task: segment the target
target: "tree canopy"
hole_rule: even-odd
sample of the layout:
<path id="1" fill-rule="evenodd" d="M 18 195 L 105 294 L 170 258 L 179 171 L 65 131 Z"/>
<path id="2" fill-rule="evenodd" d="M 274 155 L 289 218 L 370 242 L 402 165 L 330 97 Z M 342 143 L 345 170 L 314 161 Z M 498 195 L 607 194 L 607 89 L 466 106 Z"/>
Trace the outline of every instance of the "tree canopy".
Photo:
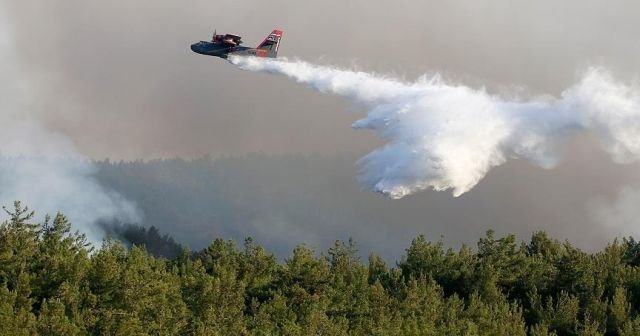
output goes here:
<path id="1" fill-rule="evenodd" d="M 175 241 L 152 230 L 142 232 L 134 245 L 126 246 L 114 239 L 106 239 L 100 248 L 93 248 L 81 233 L 72 232 L 69 220 L 61 213 L 38 224 L 33 222 L 33 213 L 17 201 L 7 212 L 9 218 L 0 225 L 0 335 L 536 335 L 640 335 L 640 243 L 632 238 L 613 241 L 601 251 L 590 253 L 551 238 L 543 232 L 534 233 L 529 242 L 518 242 L 513 235 L 498 237 L 490 231 L 478 240 L 477 247 L 445 248 L 441 242 L 418 236 L 410 244 L 401 260 L 391 266 L 374 254 L 363 262 L 354 241 L 338 241 L 326 252 L 318 253 L 303 244 L 297 246 L 285 260 L 280 261 L 248 237 L 240 247 L 234 241 L 218 238 L 202 251 L 175 250 Z M 145 237 L 157 245 L 164 240 L 172 246 L 171 258 L 157 257 L 144 248 Z"/>

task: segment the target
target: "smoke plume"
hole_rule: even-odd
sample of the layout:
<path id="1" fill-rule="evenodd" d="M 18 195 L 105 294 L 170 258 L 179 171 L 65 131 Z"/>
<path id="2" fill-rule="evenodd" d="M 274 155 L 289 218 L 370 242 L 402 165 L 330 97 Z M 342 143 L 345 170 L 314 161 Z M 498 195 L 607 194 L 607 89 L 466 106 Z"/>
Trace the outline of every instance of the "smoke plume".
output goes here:
<path id="1" fill-rule="evenodd" d="M 509 159 L 524 159 L 543 168 L 553 168 L 560 158 L 562 143 L 581 132 L 590 132 L 597 136 L 604 150 L 618 163 L 627 163 L 640 160 L 640 92 L 636 87 L 616 82 L 605 69 L 590 68 L 578 82 L 561 93 L 559 97 L 546 96 L 529 99 L 506 98 L 466 86 L 447 83 L 438 76 L 424 76 L 413 82 L 409 82 L 365 72 L 344 70 L 297 61 L 234 57 L 229 60 L 242 69 L 280 74 L 307 85 L 323 93 L 330 93 L 345 97 L 368 109 L 367 116 L 353 123 L 352 128 L 372 130 L 387 141 L 386 145 L 364 156 L 360 161 L 362 168 L 360 179 L 366 189 L 378 192 L 392 198 L 399 198 L 430 188 L 439 191 L 451 189 L 455 197 L 472 189 L 491 169 L 504 163 Z"/>
<path id="2" fill-rule="evenodd" d="M 99 242 L 104 234 L 95 224 L 100 221 L 118 220 L 132 222 L 139 221 L 140 215 L 135 206 L 116 192 L 102 186 L 95 178 L 96 166 L 77 151 L 72 141 L 63 134 L 52 131 L 43 126 L 30 112 L 37 102 L 32 99 L 36 94 L 32 81 L 20 71 L 20 63 L 15 55 L 11 35 L 2 23 L 8 21 L 6 15 L 0 6 L 0 123 L 3 127 L 0 133 L 0 205 L 10 205 L 16 199 L 43 214 L 64 213 L 70 220 L 74 228 L 86 234 L 93 243 Z"/>

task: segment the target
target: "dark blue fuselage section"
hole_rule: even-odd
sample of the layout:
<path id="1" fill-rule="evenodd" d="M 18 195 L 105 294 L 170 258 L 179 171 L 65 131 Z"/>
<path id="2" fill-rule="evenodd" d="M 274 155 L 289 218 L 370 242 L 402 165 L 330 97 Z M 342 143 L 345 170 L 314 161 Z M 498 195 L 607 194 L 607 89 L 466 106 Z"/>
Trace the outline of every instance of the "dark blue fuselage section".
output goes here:
<path id="1" fill-rule="evenodd" d="M 232 46 L 226 43 L 201 41 L 191 45 L 191 50 L 196 53 L 204 55 L 214 56 L 224 58 L 226 59 L 230 54 L 246 55 L 251 54 L 255 54 L 255 50 L 256 49 L 242 46 Z M 249 52 L 253 49 L 253 53 Z"/>

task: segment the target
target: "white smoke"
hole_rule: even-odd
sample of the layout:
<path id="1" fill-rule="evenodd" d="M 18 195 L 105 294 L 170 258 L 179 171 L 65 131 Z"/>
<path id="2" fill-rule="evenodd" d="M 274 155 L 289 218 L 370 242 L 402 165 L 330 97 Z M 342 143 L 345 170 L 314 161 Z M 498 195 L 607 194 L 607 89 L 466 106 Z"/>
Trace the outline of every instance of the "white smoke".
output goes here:
<path id="1" fill-rule="evenodd" d="M 595 199 L 590 202 L 589 212 L 607 231 L 612 233 L 616 236 L 621 236 L 630 235 L 636 237 L 640 234 L 640 229 L 637 224 L 638 222 L 638 204 L 640 204 L 640 189 L 636 186 L 625 186 L 619 190 L 617 194 L 613 199 L 609 200 L 602 198 Z"/>
<path id="2" fill-rule="evenodd" d="M 605 149 L 616 163 L 626 163 L 640 160 L 640 89 L 616 82 L 604 69 L 594 68 L 587 71 L 579 82 L 561 93 L 560 97 L 539 97 L 532 99 L 508 99 L 462 85 L 449 84 L 437 76 L 423 76 L 412 83 L 364 72 L 344 70 L 297 61 L 277 60 L 248 57 L 231 57 L 230 62 L 245 70 L 270 72 L 284 75 L 324 93 L 331 93 L 346 97 L 368 109 L 368 115 L 351 126 L 356 129 L 371 129 L 389 142 L 361 159 L 362 166 L 361 181 L 365 188 L 382 193 L 392 198 L 399 198 L 430 188 L 440 191 L 451 189 L 456 197 L 470 190 L 494 167 L 501 165 L 509 158 L 524 159 L 546 168 L 552 168 L 559 159 L 559 147 L 566 140 L 579 132 L 586 131 L 596 134 Z"/>
<path id="3" fill-rule="evenodd" d="M 95 224 L 100 221 L 117 220 L 129 222 L 136 222 L 140 220 L 140 213 L 134 205 L 117 193 L 102 186 L 94 177 L 97 167 L 78 152 L 72 141 L 63 134 L 49 130 L 30 114 L 35 94 L 28 77 L 21 73 L 18 58 L 13 52 L 15 48 L 9 30 L 5 27 L 8 17 L 0 6 L 0 123 L 3 127 L 0 131 L 0 204 L 10 207 L 14 200 L 19 200 L 41 214 L 55 215 L 58 211 L 64 213 L 70 220 L 75 230 L 86 233 L 90 241 L 94 243 L 100 242 L 104 234 Z"/>

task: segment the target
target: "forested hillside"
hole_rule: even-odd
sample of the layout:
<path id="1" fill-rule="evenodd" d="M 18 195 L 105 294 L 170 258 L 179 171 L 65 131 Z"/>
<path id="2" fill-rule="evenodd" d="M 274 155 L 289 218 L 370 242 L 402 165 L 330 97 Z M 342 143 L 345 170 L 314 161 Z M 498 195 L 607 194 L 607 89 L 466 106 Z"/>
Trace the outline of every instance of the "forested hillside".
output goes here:
<path id="1" fill-rule="evenodd" d="M 514 234 L 520 239 L 527 239 L 533 231 L 544 230 L 561 240 L 568 239 L 582 248 L 595 249 L 601 248 L 616 235 L 630 234 L 635 231 L 630 223 L 601 223 L 593 213 L 594 198 L 610 199 L 638 167 L 614 170 L 608 178 L 597 175 L 617 167 L 604 165 L 601 160 L 589 161 L 591 169 L 583 170 L 583 163 L 562 164 L 554 171 L 540 169 L 522 162 L 513 162 L 499 168 L 496 174 L 491 174 L 471 192 L 454 199 L 448 192 L 426 192 L 397 201 L 391 201 L 378 194 L 362 191 L 357 179 L 358 167 L 355 163 L 359 155 L 280 155 L 253 154 L 239 157 L 204 158 L 196 160 L 172 159 L 124 162 L 105 161 L 97 162 L 96 178 L 100 184 L 117 192 L 136 204 L 143 216 L 139 225 L 149 228 L 153 226 L 194 250 L 205 248 L 216 236 L 241 241 L 247 236 L 251 236 L 280 258 L 287 256 L 297 243 L 305 242 L 321 251 L 330 247 L 335 239 L 356 238 L 363 256 L 374 250 L 388 261 L 396 260 L 411 239 L 423 233 L 435 238 L 443 237 L 445 245 L 459 247 L 462 241 L 471 245 L 490 228 L 501 234 Z"/>
<path id="2" fill-rule="evenodd" d="M 241 248 L 225 238 L 216 239 L 202 251 L 184 252 L 175 259 L 155 258 L 139 247 L 126 248 L 116 241 L 108 240 L 99 248 L 90 247 L 82 235 L 70 232 L 70 222 L 61 214 L 40 224 L 33 223 L 33 214 L 17 202 L 14 207 L 7 210 L 9 219 L 0 226 L 0 335 L 381 335 L 640 335 L 640 244 L 632 239 L 614 241 L 598 253 L 586 253 L 568 243 L 561 243 L 540 232 L 534 234 L 528 242 L 518 243 L 513 236 L 495 237 L 491 231 L 478 240 L 477 247 L 463 247 L 459 250 L 445 249 L 441 243 L 419 236 L 414 239 L 397 265 L 388 265 L 375 254 L 361 262 L 355 243 L 337 241 L 333 247 L 319 254 L 301 244 L 282 262 L 248 238 Z"/>
<path id="3" fill-rule="evenodd" d="M 283 240 L 299 232 L 301 236 L 311 237 L 340 226 L 347 235 L 352 234 L 343 224 L 349 223 L 355 228 L 362 226 L 369 217 L 361 201 L 352 196 L 360 193 L 357 183 L 352 159 L 313 157 L 300 155 L 272 156 L 256 154 L 248 157 L 189 160 L 176 159 L 124 162 L 99 162 L 96 177 L 104 185 L 117 191 L 135 203 L 143 214 L 143 222 L 138 224 L 147 227 L 155 226 L 162 232 L 169 234 L 179 242 L 195 249 L 206 247 L 215 236 L 223 236 L 241 241 L 247 232 L 253 232 L 261 242 L 273 240 L 272 246 L 287 246 L 277 253 L 285 255 L 292 247 Z"/>

